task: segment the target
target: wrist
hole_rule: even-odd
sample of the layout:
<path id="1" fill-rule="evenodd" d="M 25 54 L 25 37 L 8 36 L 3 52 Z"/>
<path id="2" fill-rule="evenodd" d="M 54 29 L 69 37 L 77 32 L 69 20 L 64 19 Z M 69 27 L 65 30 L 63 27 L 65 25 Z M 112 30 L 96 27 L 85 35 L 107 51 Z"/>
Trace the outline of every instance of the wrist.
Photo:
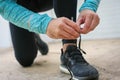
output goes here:
<path id="1" fill-rule="evenodd" d="M 82 5 L 80 9 L 79 8 L 79 12 L 80 12 L 85 9 L 88 9 L 93 11 L 96 12 L 98 8 L 100 1 L 101 0 L 86 0 Z"/>

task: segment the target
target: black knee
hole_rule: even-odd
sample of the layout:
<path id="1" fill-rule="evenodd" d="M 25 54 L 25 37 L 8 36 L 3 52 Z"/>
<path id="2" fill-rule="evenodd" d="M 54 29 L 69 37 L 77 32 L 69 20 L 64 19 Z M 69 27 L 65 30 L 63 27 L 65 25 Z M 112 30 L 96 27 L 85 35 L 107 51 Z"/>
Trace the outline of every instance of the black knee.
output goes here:
<path id="1" fill-rule="evenodd" d="M 27 30 L 17 27 L 16 25 L 10 24 L 10 28 L 12 41 L 15 54 L 15 56 L 17 60 L 22 66 L 27 67 L 27 66 L 31 66 L 34 60 L 37 55 L 37 50 L 38 50 L 35 42 L 34 33 L 30 32 Z"/>
<path id="2" fill-rule="evenodd" d="M 25 58 L 17 57 L 16 58 L 20 65 L 24 67 L 29 67 L 33 64 L 35 57 L 31 57 L 31 59 L 29 56 Z"/>

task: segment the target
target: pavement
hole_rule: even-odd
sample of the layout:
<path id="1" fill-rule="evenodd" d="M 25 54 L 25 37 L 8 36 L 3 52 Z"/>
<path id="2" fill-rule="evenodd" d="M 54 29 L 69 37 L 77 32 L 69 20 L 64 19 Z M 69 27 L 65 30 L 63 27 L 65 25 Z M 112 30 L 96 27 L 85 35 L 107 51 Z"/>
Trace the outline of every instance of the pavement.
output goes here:
<path id="1" fill-rule="evenodd" d="M 49 52 L 47 56 L 42 56 L 38 51 L 38 55 L 33 64 L 31 67 L 25 68 L 21 67 L 14 57 L 14 53 L 13 48 L 1 49 L 0 50 L 0 80 L 69 80 L 70 76 L 70 75 L 65 74 L 60 71 L 59 69 L 60 59 L 59 61 L 60 54 L 60 50 L 62 46 L 60 41 L 53 43 L 48 43 L 49 47 Z M 88 62 L 92 65 L 97 68 L 100 74 L 99 80 L 119 80 L 120 78 L 120 38 L 116 39 L 108 39 L 90 40 L 83 40 L 82 43 L 82 49 L 87 52 L 86 56 L 84 53 L 83 55 Z"/>

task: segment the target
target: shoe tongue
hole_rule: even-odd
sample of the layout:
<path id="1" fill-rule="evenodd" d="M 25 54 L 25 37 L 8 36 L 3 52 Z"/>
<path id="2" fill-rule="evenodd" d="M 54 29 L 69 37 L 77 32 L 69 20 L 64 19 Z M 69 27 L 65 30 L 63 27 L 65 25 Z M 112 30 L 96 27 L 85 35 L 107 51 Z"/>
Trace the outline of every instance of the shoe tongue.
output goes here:
<path id="1" fill-rule="evenodd" d="M 81 53 L 77 48 L 77 46 L 76 46 L 71 45 L 67 47 L 66 52 L 67 53 L 66 56 L 68 56 L 72 58 L 73 60 L 73 57 L 75 61 L 78 62 L 83 63 L 81 62 L 85 63 L 86 63 L 86 62 Z"/>
<path id="2" fill-rule="evenodd" d="M 66 52 L 71 52 L 77 49 L 77 46 L 73 45 L 69 45 L 66 50 Z"/>

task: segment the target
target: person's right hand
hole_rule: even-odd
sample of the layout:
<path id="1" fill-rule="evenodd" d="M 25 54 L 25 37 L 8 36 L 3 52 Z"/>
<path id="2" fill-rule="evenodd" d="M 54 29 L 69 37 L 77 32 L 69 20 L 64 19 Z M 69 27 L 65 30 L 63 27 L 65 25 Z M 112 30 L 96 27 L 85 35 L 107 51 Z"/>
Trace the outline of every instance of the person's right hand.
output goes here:
<path id="1" fill-rule="evenodd" d="M 51 20 L 48 26 L 46 33 L 50 38 L 59 39 L 75 39 L 79 37 L 80 35 L 80 28 L 76 23 L 71 20 L 67 19 L 69 18 L 62 17 L 60 18 L 59 18 Z"/>

